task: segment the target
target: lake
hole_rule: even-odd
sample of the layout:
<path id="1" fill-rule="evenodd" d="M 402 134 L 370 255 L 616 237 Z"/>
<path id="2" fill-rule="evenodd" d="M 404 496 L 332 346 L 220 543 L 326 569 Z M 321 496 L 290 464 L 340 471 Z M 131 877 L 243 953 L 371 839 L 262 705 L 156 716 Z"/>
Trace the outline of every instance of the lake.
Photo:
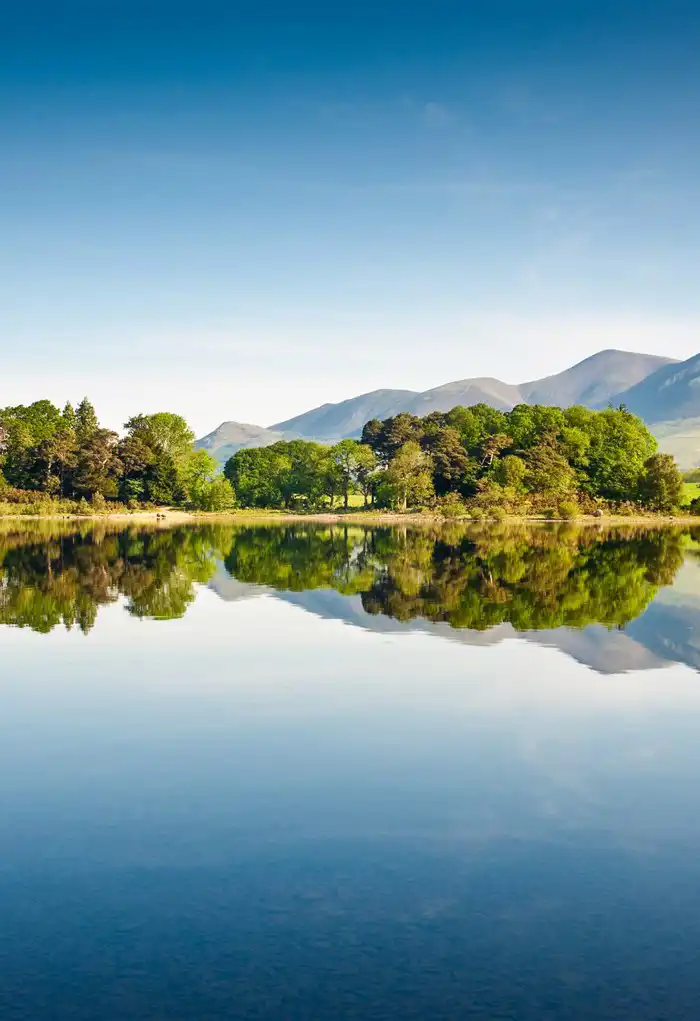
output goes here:
<path id="1" fill-rule="evenodd" d="M 559 527 L 420 530 L 306 526 L 119 528 L 103 524 L 0 522 L 0 1017 L 5 1021 L 219 1021 L 318 1021 L 482 1019 L 486 1021 L 680 1021 L 700 1017 L 700 531 Z"/>

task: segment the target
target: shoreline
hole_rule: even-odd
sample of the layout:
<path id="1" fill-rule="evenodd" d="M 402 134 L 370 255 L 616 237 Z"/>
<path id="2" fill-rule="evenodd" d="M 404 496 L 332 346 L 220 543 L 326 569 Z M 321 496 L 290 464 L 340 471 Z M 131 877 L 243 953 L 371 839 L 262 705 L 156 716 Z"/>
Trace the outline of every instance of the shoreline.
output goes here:
<path id="1" fill-rule="evenodd" d="M 183 524 L 228 523 L 266 523 L 303 522 L 323 524 L 346 524 L 376 526 L 388 525 L 419 526 L 431 525 L 488 526 L 506 524 L 532 525 L 539 524 L 572 524 L 582 526 L 604 525 L 608 526 L 643 525 L 651 527 L 668 527 L 681 525 L 700 526 L 700 515 L 663 515 L 655 514 L 591 516 L 581 515 L 569 518 L 548 518 L 510 514 L 500 518 L 447 518 L 435 513 L 404 513 L 376 511 L 322 512 L 309 514 L 270 510 L 240 510 L 225 512 L 193 512 L 163 508 L 159 510 L 109 513 L 87 515 L 69 514 L 47 514 L 43 515 L 13 514 L 0 514 L 0 522 L 39 521 L 142 523 L 152 524 L 161 527 Z"/>

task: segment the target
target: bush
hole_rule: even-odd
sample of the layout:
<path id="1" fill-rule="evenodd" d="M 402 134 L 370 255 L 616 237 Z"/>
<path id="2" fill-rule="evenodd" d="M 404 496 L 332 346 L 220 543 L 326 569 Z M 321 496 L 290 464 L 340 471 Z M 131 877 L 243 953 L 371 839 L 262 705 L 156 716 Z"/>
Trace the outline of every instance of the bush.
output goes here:
<path id="1" fill-rule="evenodd" d="M 558 516 L 563 519 L 571 519 L 576 517 L 579 513 L 579 505 L 574 501 L 562 501 L 558 507 Z"/>
<path id="2" fill-rule="evenodd" d="M 614 505 L 614 513 L 620 516 L 634 516 L 640 514 L 640 509 L 639 505 L 631 501 L 624 501 Z"/>
<path id="3" fill-rule="evenodd" d="M 436 508 L 443 518 L 450 520 L 454 520 L 467 516 L 467 509 L 463 503 L 456 496 L 447 496 L 437 502 Z"/>
<path id="4" fill-rule="evenodd" d="M 485 513 L 482 507 L 478 506 L 475 506 L 470 509 L 469 514 L 472 520 L 479 521 L 483 520 L 485 516 Z"/>
<path id="5" fill-rule="evenodd" d="M 506 511 L 503 507 L 499 506 L 492 506 L 488 511 L 488 516 L 492 519 L 498 521 L 503 520 L 506 516 Z"/>
<path id="6" fill-rule="evenodd" d="M 92 509 L 93 513 L 101 514 L 106 512 L 107 506 L 107 502 L 103 494 L 99 492 L 93 494 L 91 501 Z"/>

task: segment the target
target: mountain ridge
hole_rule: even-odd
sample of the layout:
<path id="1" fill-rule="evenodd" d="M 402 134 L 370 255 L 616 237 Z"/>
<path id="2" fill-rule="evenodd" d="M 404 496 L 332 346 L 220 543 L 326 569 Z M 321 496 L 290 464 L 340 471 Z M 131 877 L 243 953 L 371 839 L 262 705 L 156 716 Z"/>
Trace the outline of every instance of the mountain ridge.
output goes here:
<path id="1" fill-rule="evenodd" d="M 650 427 L 658 424 L 663 449 L 675 454 L 675 437 L 683 434 L 676 447 L 682 453 L 683 467 L 693 467 L 700 462 L 700 427 L 692 431 L 676 428 L 682 419 L 700 418 L 700 353 L 682 362 L 665 356 L 609 349 L 604 349 L 558 373 L 519 384 L 510 384 L 493 377 L 467 377 L 422 391 L 382 388 L 334 403 L 328 402 L 301 414 L 265 427 L 233 422 L 224 423 L 196 444 L 204 449 L 209 449 L 221 463 L 241 447 L 264 446 L 282 439 L 302 438 L 332 444 L 345 437 L 359 437 L 366 422 L 374 418 L 383 419 L 402 412 L 423 416 L 433 411 L 447 411 L 457 405 L 473 405 L 481 402 L 505 411 L 520 403 L 568 406 L 579 404 L 595 409 L 622 404 L 641 416 Z"/>

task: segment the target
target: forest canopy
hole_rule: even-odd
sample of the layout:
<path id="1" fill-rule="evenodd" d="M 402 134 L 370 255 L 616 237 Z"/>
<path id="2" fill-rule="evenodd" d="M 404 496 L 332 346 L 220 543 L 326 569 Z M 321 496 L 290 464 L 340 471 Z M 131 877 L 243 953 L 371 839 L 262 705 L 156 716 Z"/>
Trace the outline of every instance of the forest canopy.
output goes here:
<path id="1" fill-rule="evenodd" d="M 205 510 L 224 510 L 234 505 L 234 495 L 229 483 L 221 474 L 214 458 L 205 451 L 194 449 L 194 434 L 181 416 L 168 412 L 134 416 L 125 423 L 123 436 L 101 426 L 93 405 L 85 398 L 75 409 L 69 402 L 61 411 L 46 399 L 29 405 L 0 409 L 0 499 L 12 492 L 41 494 L 47 497 L 93 502 L 119 501 L 131 506 L 145 503 L 179 505 Z"/>
<path id="2" fill-rule="evenodd" d="M 672 457 L 657 452 L 657 443 L 642 421 L 622 407 L 596 411 L 580 407 L 517 406 L 507 413 L 482 404 L 471 407 L 457 407 L 446 413 L 436 412 L 422 418 L 406 413 L 365 424 L 360 440 L 346 439 L 332 447 L 301 440 L 279 442 L 266 448 L 238 450 L 227 462 L 224 473 L 234 487 L 241 506 L 283 508 L 333 506 L 338 499 L 347 507 L 351 494 L 361 494 L 365 504 L 401 510 L 462 503 L 473 512 L 529 513 L 551 508 L 555 512 L 591 509 L 602 503 L 630 503 L 657 511 L 671 511 L 680 505 L 684 483 Z"/>

